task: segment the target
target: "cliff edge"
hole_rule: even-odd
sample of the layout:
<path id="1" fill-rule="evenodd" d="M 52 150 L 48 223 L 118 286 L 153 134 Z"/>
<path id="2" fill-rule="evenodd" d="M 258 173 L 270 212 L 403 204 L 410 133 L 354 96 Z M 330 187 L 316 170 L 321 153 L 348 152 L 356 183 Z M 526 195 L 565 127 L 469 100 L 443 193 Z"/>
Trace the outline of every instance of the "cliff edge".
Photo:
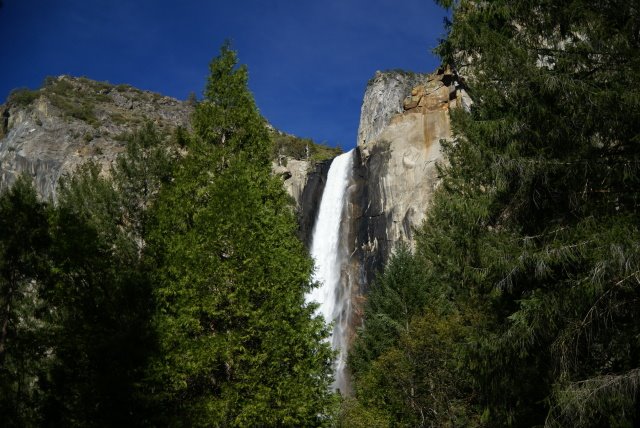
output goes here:
<path id="1" fill-rule="evenodd" d="M 0 189 L 10 186 L 20 174 L 27 173 L 33 177 L 38 194 L 46 200 L 55 200 L 58 181 L 63 174 L 73 171 L 79 164 L 92 159 L 107 168 L 119 153 L 123 151 L 129 134 L 149 120 L 165 135 L 171 135 L 177 127 L 187 127 L 193 106 L 189 103 L 151 92 L 138 90 L 128 85 L 114 85 L 82 78 L 61 76 L 56 78 L 47 78 L 43 87 L 37 90 L 20 89 L 12 92 L 5 104 L 0 106 Z"/>

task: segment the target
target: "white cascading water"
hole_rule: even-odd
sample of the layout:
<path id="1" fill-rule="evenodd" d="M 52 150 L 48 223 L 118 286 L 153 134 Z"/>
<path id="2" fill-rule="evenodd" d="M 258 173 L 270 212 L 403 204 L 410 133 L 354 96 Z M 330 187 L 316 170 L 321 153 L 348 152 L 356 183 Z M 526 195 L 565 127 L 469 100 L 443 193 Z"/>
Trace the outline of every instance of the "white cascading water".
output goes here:
<path id="1" fill-rule="evenodd" d="M 335 158 L 331 163 L 312 236 L 311 252 L 316 268 L 313 279 L 321 284 L 307 295 L 307 301 L 320 303 L 318 312 L 322 314 L 328 323 L 334 323 L 331 339 L 332 348 L 339 351 L 334 368 L 335 379 L 333 388 L 346 393 L 348 389 L 348 382 L 346 374 L 346 368 L 348 324 L 348 313 L 350 309 L 350 293 L 346 290 L 342 290 L 341 274 L 343 261 L 340 252 L 341 236 L 340 231 L 343 209 L 352 168 L 354 154 L 350 151 Z"/>

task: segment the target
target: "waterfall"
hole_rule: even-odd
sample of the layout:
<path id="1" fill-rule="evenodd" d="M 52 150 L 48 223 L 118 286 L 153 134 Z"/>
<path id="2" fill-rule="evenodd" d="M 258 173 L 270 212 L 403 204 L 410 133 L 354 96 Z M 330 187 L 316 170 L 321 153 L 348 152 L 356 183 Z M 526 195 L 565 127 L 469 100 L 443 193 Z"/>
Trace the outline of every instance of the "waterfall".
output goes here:
<path id="1" fill-rule="evenodd" d="M 331 164 L 327 178 L 311 240 L 311 254 L 315 262 L 316 268 L 314 279 L 321 284 L 307 295 L 307 301 L 319 303 L 319 311 L 328 323 L 334 322 L 332 334 L 330 340 L 333 349 L 339 351 L 334 366 L 335 381 L 332 387 L 346 393 L 349 387 L 346 372 L 346 365 L 350 304 L 350 294 L 341 281 L 341 275 L 344 259 L 341 249 L 341 224 L 346 192 L 350 180 L 353 161 L 353 150 L 335 158 Z"/>

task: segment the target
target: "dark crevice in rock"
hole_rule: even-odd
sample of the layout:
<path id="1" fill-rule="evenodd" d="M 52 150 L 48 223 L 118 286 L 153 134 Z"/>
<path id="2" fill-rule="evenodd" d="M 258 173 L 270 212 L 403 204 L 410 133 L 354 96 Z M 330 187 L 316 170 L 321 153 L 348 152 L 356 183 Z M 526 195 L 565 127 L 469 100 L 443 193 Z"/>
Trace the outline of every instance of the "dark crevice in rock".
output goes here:
<path id="1" fill-rule="evenodd" d="M 315 223 L 322 196 L 326 182 L 328 172 L 333 159 L 319 162 L 315 165 L 315 169 L 308 175 L 307 182 L 305 186 L 300 200 L 298 236 L 307 247 L 310 248 L 313 229 Z"/>
<path id="2" fill-rule="evenodd" d="M 3 112 L 2 113 L 2 117 L 0 129 L 0 138 L 7 134 L 8 130 L 8 125 L 10 116 L 10 112 L 8 107 L 5 107 Z"/>

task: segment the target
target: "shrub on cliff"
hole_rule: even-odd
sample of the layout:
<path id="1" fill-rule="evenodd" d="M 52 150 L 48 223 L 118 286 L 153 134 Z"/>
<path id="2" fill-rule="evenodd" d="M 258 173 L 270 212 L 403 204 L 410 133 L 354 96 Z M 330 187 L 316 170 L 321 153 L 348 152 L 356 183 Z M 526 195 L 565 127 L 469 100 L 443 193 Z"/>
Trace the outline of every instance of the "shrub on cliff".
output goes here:
<path id="1" fill-rule="evenodd" d="M 27 88 L 20 88 L 12 90 L 8 98 L 8 102 L 14 103 L 21 106 L 27 106 L 37 99 L 40 95 L 39 91 L 35 90 L 31 90 Z"/>

